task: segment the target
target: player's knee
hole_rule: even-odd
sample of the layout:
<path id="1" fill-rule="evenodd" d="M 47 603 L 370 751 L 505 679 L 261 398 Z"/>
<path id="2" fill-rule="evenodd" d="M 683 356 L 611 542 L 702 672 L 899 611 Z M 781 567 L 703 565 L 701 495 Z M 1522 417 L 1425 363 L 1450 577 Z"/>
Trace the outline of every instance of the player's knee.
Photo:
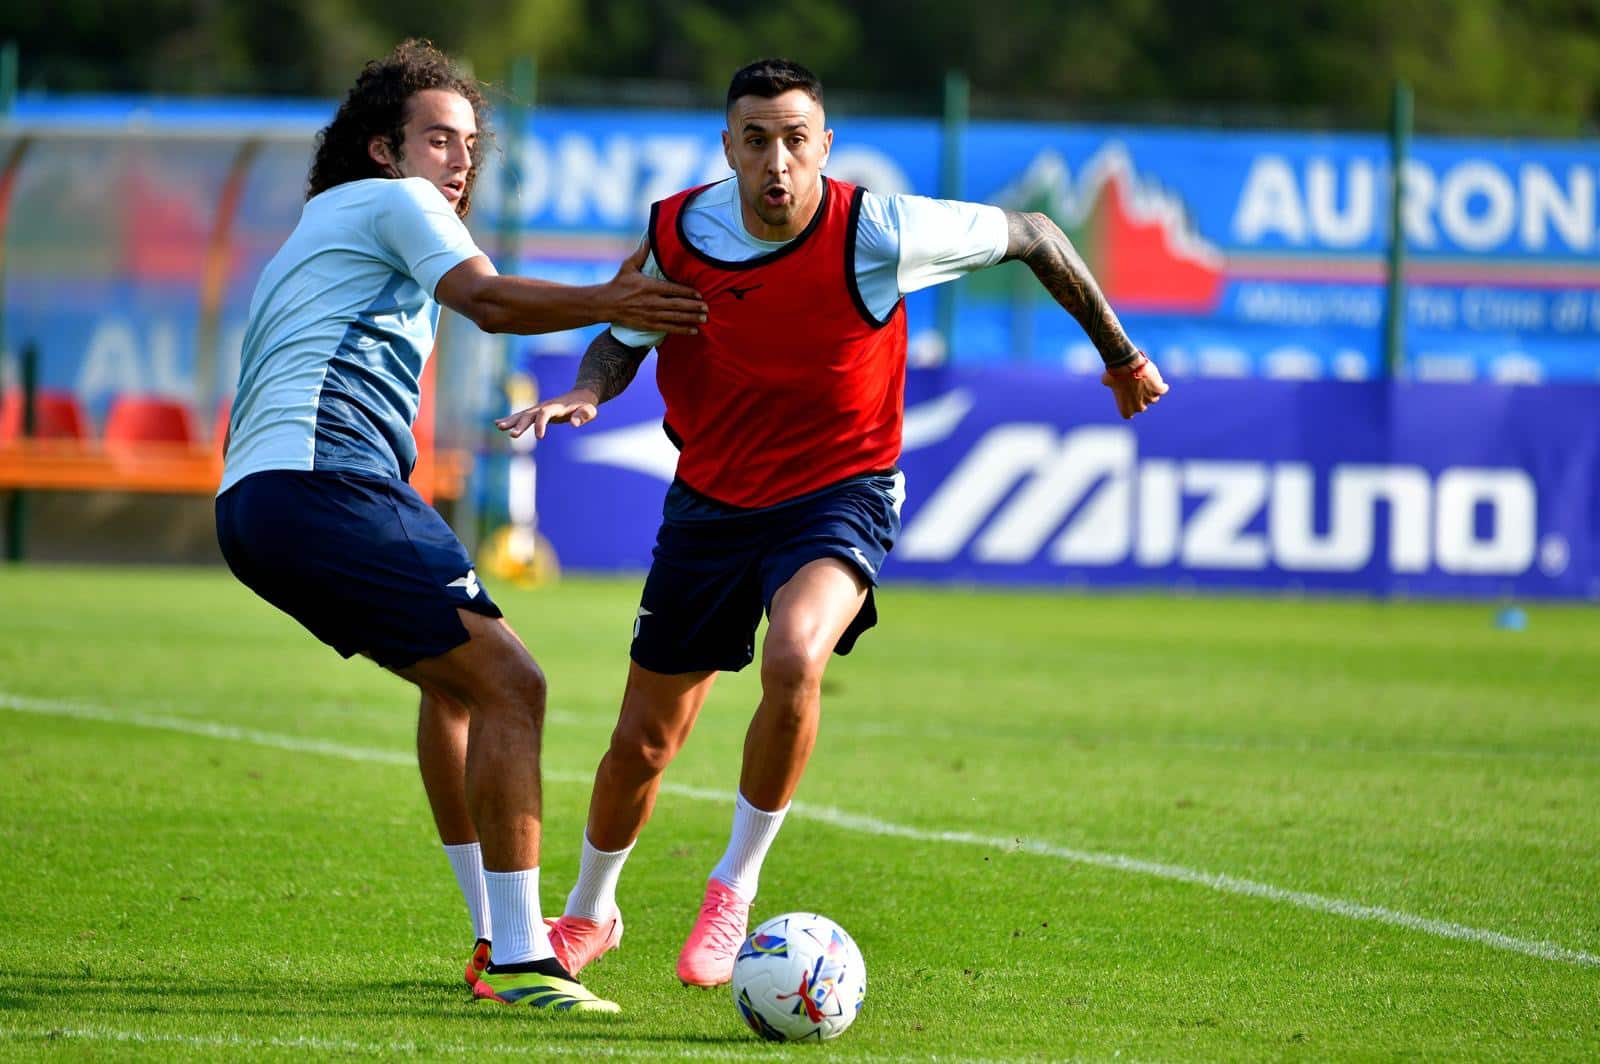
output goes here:
<path id="1" fill-rule="evenodd" d="M 679 750 L 681 743 L 646 723 L 624 719 L 616 727 L 611 738 L 610 755 L 618 766 L 639 777 L 652 777 L 663 773 Z"/>
<path id="2" fill-rule="evenodd" d="M 764 649 L 761 672 L 764 699 L 769 702 L 799 702 L 819 692 L 827 660 L 826 655 L 815 654 L 802 644 L 790 642 L 775 642 L 769 639 Z"/>
<path id="3" fill-rule="evenodd" d="M 475 713 L 487 715 L 504 714 L 529 721 L 537 728 L 543 725 L 547 695 L 547 684 L 543 672 L 533 660 L 524 656 L 505 660 L 497 667 L 480 671 L 473 676 L 474 686 L 470 699 L 471 707 Z"/>
<path id="4" fill-rule="evenodd" d="M 541 668 L 530 658 L 525 658 L 506 679 L 515 702 L 525 706 L 535 713 L 537 722 L 542 724 L 548 692 L 546 678 Z"/>

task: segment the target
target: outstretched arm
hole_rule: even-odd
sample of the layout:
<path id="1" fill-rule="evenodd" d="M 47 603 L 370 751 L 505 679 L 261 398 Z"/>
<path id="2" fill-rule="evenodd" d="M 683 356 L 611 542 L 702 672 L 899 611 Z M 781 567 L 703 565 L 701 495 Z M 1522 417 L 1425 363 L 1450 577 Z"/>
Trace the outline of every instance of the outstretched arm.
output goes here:
<path id="1" fill-rule="evenodd" d="M 1101 381 L 1113 390 L 1120 413 L 1125 420 L 1145 410 L 1169 390 L 1154 364 L 1132 343 L 1088 268 L 1068 238 L 1049 217 L 1041 213 L 1006 211 L 1009 236 L 1005 261 L 1016 260 L 1025 262 L 1053 298 L 1079 322 L 1107 367 Z"/>
<path id="2" fill-rule="evenodd" d="M 581 362 L 573 388 L 562 395 L 544 401 L 496 421 L 496 426 L 515 439 L 532 427 L 537 438 L 542 439 L 549 424 L 567 422 L 577 427 L 595 418 L 599 405 L 624 391 L 632 381 L 649 349 L 631 347 L 621 342 L 607 328 L 592 341 Z"/>
<path id="3" fill-rule="evenodd" d="M 466 316 L 485 331 L 530 334 L 578 328 L 600 322 L 618 323 L 641 329 L 680 334 L 693 333 L 706 319 L 706 306 L 695 290 L 640 273 L 649 249 L 643 244 L 623 262 L 613 280 L 601 285 L 571 286 L 532 278 L 498 274 L 487 257 L 479 255 L 458 264 L 440 279 L 434 293 L 439 302 Z"/>

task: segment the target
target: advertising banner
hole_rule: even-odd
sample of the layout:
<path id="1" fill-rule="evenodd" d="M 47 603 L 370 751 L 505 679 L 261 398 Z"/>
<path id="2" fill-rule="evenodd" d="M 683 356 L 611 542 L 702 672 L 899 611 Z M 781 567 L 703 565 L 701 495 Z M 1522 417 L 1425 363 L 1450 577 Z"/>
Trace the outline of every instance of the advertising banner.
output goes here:
<path id="1" fill-rule="evenodd" d="M 1049 214 L 1073 240 L 1135 338 L 1178 377 L 1368 380 L 1382 377 L 1391 208 L 1389 146 L 1381 134 L 1215 131 L 1039 123 L 973 122 L 960 133 L 958 188 L 939 182 L 945 135 L 936 121 L 829 116 L 836 135 L 828 173 L 887 194 L 947 195 Z M 1495 142 L 1417 137 L 1407 165 L 1401 225 L 1407 248 L 1406 374 L 1425 380 L 1491 380 L 1507 383 L 1600 379 L 1600 271 L 1595 166 L 1585 145 L 1555 142 Z M 720 141 L 722 115 L 552 110 L 540 112 L 515 150 L 517 180 L 481 197 L 487 212 L 509 211 L 481 224 L 516 235 L 518 261 L 528 270 L 590 283 L 608 272 L 642 232 L 651 202 L 678 189 L 728 176 Z M 950 342 L 938 335 L 931 292 L 908 299 L 913 362 L 1024 362 L 1093 374 L 1097 358 L 1073 321 L 1046 296 L 1024 267 L 1012 264 L 954 284 Z M 581 349 L 582 335 L 565 334 L 527 341 L 527 353 Z"/>
<path id="2" fill-rule="evenodd" d="M 1134 335 L 1176 373 L 1287 378 L 1365 379 L 1380 376 L 1392 197 L 1389 145 L 1377 134 L 1315 135 L 978 123 L 967 135 L 969 197 L 1050 214 L 1074 240 Z M 1600 378 L 1600 262 L 1597 258 L 1595 165 L 1583 145 L 1528 141 L 1513 143 L 1417 137 L 1405 169 L 1401 224 L 1407 252 L 1406 361 L 1419 379 L 1530 381 Z M 957 343 L 977 350 L 1008 342 L 1047 361 L 1053 352 L 1072 366 L 1092 371 L 1092 354 L 1053 305 L 1031 290 L 1023 304 L 1008 308 L 996 280 L 978 276 L 963 295 L 963 326 L 972 330 L 990 320 L 994 341 Z"/>
<path id="3" fill-rule="evenodd" d="M 1049 214 L 1074 241 L 1129 329 L 1172 379 L 1362 382 L 1383 379 L 1391 205 L 1389 145 L 1382 135 L 979 121 L 961 128 L 954 144 L 934 119 L 873 117 L 839 111 L 828 115 L 836 136 L 827 172 L 886 194 L 948 195 Z M 297 221 L 315 129 L 335 105 L 103 99 L 92 103 L 29 97 L 0 129 L 4 262 L 0 389 L 18 383 L 17 353 L 30 344 L 40 352 L 43 386 L 68 391 L 97 419 L 115 394 L 131 389 L 190 399 L 203 419 L 231 393 L 251 291 L 261 268 Z M 1516 384 L 1600 381 L 1600 176 L 1589 145 L 1578 142 L 1417 137 L 1406 167 L 1400 226 L 1407 250 L 1403 380 Z M 501 265 L 555 280 L 587 284 L 609 277 L 643 232 L 651 202 L 684 187 L 726 177 L 720 112 L 550 108 L 514 124 L 508 111 L 468 219 L 477 240 Z M 1076 323 L 1049 299 L 1026 268 L 1013 262 L 907 298 L 912 365 L 1029 366 L 1093 377 L 1099 361 Z M 541 354 L 580 354 L 594 329 L 513 340 L 511 364 L 527 370 Z M 446 368 L 465 407 L 492 399 L 465 390 L 491 374 L 457 374 L 454 365 L 478 359 L 475 330 L 459 329 L 471 350 L 446 349 Z M 953 185 L 942 179 L 947 153 L 960 162 Z"/>
<path id="4" fill-rule="evenodd" d="M 908 490 L 902 538 L 884 568 L 883 579 L 1020 585 L 1295 590 L 1458 597 L 1600 598 L 1600 421 L 1593 389 L 1373 382 L 1189 381 L 1146 416 L 1123 423 L 1105 389 L 1086 380 L 1037 371 L 957 368 L 911 372 L 903 461 Z M 646 568 L 676 453 L 662 431 L 651 357 L 632 386 L 583 429 L 556 426 L 537 448 L 539 526 L 565 566 L 586 571 Z M 540 359 L 540 393 L 554 395 L 572 385 L 576 359 Z"/>

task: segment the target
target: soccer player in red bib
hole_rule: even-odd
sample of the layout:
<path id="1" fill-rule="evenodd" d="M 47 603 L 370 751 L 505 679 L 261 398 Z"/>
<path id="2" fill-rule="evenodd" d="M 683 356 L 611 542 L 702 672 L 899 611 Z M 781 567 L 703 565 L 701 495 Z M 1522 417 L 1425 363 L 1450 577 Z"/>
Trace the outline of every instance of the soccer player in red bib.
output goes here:
<path id="1" fill-rule="evenodd" d="M 651 347 L 658 350 L 657 379 L 666 407 L 664 428 L 681 452 L 638 612 L 620 718 L 594 783 L 578 881 L 549 934 L 558 957 L 574 974 L 619 942 L 623 928 L 615 893 L 623 864 L 652 810 L 663 772 L 686 741 L 718 671 L 742 669 L 754 659 L 754 636 L 764 611 L 769 622 L 761 659 L 762 697 L 747 732 L 729 845 L 708 880 L 700 912 L 677 961 L 678 978 L 698 987 L 729 982 L 760 873 L 815 743 L 823 674 L 832 653 L 847 653 L 876 618 L 872 587 L 899 531 L 903 481 L 899 472 L 906 358 L 905 294 L 1006 260 L 1022 260 L 1090 337 L 1107 366 L 1103 377 L 1124 419 L 1144 411 L 1168 390 L 1155 366 L 1133 345 L 1068 238 L 1046 216 L 913 196 L 881 196 L 823 176 L 833 135 L 825 126 L 821 85 L 810 71 L 787 60 L 763 60 L 738 71 L 729 87 L 723 144 L 734 178 L 671 196 L 652 208 L 646 272 L 697 289 L 712 310 L 695 335 L 650 333 L 614 326 L 590 345 L 572 390 L 499 421 L 514 436 L 562 422 L 580 427 L 629 384 Z"/>

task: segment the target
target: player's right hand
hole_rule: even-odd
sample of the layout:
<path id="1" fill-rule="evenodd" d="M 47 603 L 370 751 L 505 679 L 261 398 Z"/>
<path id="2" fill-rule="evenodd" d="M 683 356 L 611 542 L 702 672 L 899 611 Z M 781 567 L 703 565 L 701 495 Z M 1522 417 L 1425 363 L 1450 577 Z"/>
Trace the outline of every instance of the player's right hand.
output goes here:
<path id="1" fill-rule="evenodd" d="M 648 254 L 648 245 L 642 241 L 639 248 L 622 263 L 616 275 L 605 287 L 609 311 L 606 317 L 612 323 L 645 332 L 663 332 L 671 334 L 694 334 L 707 319 L 708 308 L 695 289 L 648 276 L 641 271 Z"/>
<path id="2" fill-rule="evenodd" d="M 520 438 L 531 426 L 537 439 L 543 439 L 548 426 L 555 423 L 570 423 L 576 428 L 597 416 L 599 399 L 590 389 L 575 389 L 562 395 L 541 402 L 495 421 L 496 427 L 508 433 L 511 438 Z"/>

